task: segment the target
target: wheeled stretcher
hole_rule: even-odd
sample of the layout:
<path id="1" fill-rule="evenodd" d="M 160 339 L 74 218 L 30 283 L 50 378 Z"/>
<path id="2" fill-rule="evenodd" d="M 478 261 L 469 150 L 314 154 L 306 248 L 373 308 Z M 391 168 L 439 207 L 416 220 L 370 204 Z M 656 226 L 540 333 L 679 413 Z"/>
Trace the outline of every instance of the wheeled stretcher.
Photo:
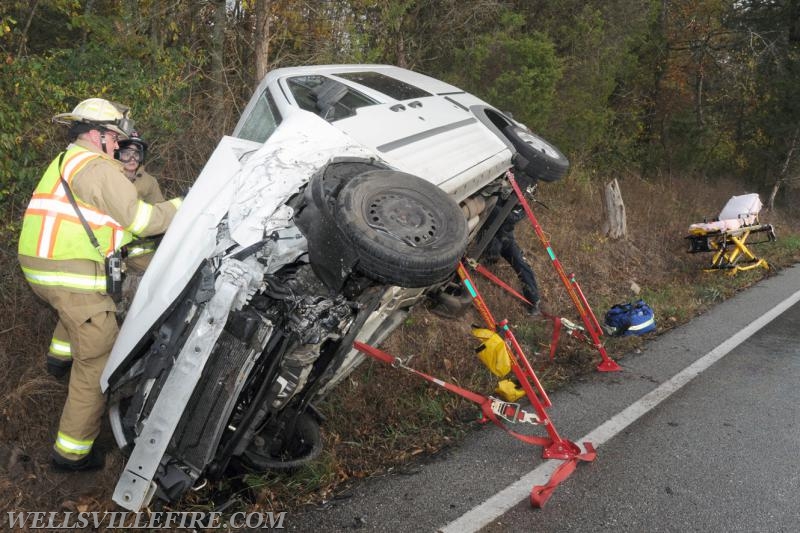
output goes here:
<path id="1" fill-rule="evenodd" d="M 774 241 L 776 237 L 772 224 L 759 224 L 758 216 L 762 206 L 758 193 L 753 193 L 740 196 L 733 196 L 726 204 L 716 221 L 692 224 L 689 229 L 689 234 L 686 238 L 689 243 L 688 253 L 713 252 L 711 266 L 703 270 L 727 269 L 730 274 L 761 267 L 769 270 L 769 265 L 766 260 L 755 255 L 747 245 Z"/>

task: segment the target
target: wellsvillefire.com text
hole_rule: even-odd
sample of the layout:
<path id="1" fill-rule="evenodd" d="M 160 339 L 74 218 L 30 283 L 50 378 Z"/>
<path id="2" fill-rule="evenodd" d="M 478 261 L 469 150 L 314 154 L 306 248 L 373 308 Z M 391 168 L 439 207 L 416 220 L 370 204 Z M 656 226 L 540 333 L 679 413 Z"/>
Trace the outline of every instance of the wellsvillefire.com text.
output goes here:
<path id="1" fill-rule="evenodd" d="M 225 517 L 221 512 L 74 512 L 8 512 L 8 525 L 11 530 L 22 529 L 63 530 L 91 528 L 98 530 L 101 526 L 107 529 L 169 529 L 173 528 L 188 529 L 221 529 L 225 530 L 248 529 L 283 529 L 286 512 L 237 512 Z"/>

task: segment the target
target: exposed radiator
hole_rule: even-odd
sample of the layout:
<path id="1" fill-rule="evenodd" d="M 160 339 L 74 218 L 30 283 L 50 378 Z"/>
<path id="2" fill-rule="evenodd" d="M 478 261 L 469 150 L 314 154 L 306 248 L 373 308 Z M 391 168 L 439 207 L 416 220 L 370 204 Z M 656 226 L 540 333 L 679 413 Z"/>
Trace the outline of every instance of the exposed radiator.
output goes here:
<path id="1" fill-rule="evenodd" d="M 250 347 L 229 333 L 223 330 L 200 381 L 194 391 L 184 414 L 172 438 L 169 455 L 180 459 L 199 472 L 211 461 L 218 445 L 236 401 L 241 386 L 252 368 L 252 363 L 248 360 L 253 351 Z"/>

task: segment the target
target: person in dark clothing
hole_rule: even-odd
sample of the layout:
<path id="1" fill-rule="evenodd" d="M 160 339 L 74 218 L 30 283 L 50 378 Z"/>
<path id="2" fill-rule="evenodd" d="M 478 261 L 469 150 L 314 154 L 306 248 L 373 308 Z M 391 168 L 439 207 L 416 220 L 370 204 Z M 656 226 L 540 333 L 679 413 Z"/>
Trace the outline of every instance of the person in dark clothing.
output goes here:
<path id="1" fill-rule="evenodd" d="M 483 255 L 485 263 L 494 264 L 500 256 L 508 262 L 517 275 L 522 285 L 522 292 L 524 296 L 531 304 L 528 309 L 529 313 L 533 315 L 540 315 L 540 301 L 537 283 L 534 272 L 526 260 L 515 238 L 514 231 L 516 224 L 526 216 L 522 206 L 516 206 L 509 214 L 487 247 Z M 499 209 L 495 207 L 494 212 L 490 218 L 499 215 Z"/>

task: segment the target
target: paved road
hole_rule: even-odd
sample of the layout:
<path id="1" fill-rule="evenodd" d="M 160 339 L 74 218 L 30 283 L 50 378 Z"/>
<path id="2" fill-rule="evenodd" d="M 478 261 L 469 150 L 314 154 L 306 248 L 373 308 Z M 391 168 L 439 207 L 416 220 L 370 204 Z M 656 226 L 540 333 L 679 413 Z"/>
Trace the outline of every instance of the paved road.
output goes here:
<path id="1" fill-rule="evenodd" d="M 797 532 L 800 528 L 800 407 L 800 348 L 798 332 L 800 325 L 800 305 L 796 305 L 604 445 L 597 463 L 583 469 L 562 485 L 549 503 L 540 511 L 532 511 L 526 501 L 482 530 L 488 532 L 522 531 L 553 532 L 573 531 L 688 532 Z"/>
<path id="2" fill-rule="evenodd" d="M 659 392 L 678 374 L 689 382 L 640 418 L 616 425 L 623 430 L 599 440 L 598 457 L 592 465 L 582 465 L 554 494 L 543 510 L 533 510 L 525 498 L 530 486 L 515 482 L 543 464 L 537 448 L 527 447 L 489 426 L 473 434 L 458 449 L 433 462 L 408 469 L 401 474 L 368 480 L 332 502 L 286 518 L 286 527 L 298 531 L 475 531 L 485 526 L 486 531 L 794 531 L 800 527 L 800 469 L 796 459 L 800 435 L 800 351 L 797 346 L 800 306 L 794 306 L 770 323 L 768 319 L 800 299 L 800 268 L 791 268 L 722 304 L 710 312 L 648 344 L 641 354 L 624 357 L 622 373 L 595 374 L 552 395 L 551 416 L 562 436 L 576 441 L 604 426 L 641 397 Z M 697 370 L 683 371 L 707 360 L 710 354 L 719 361 L 693 379 Z M 747 339 L 742 331 L 757 333 Z"/>

